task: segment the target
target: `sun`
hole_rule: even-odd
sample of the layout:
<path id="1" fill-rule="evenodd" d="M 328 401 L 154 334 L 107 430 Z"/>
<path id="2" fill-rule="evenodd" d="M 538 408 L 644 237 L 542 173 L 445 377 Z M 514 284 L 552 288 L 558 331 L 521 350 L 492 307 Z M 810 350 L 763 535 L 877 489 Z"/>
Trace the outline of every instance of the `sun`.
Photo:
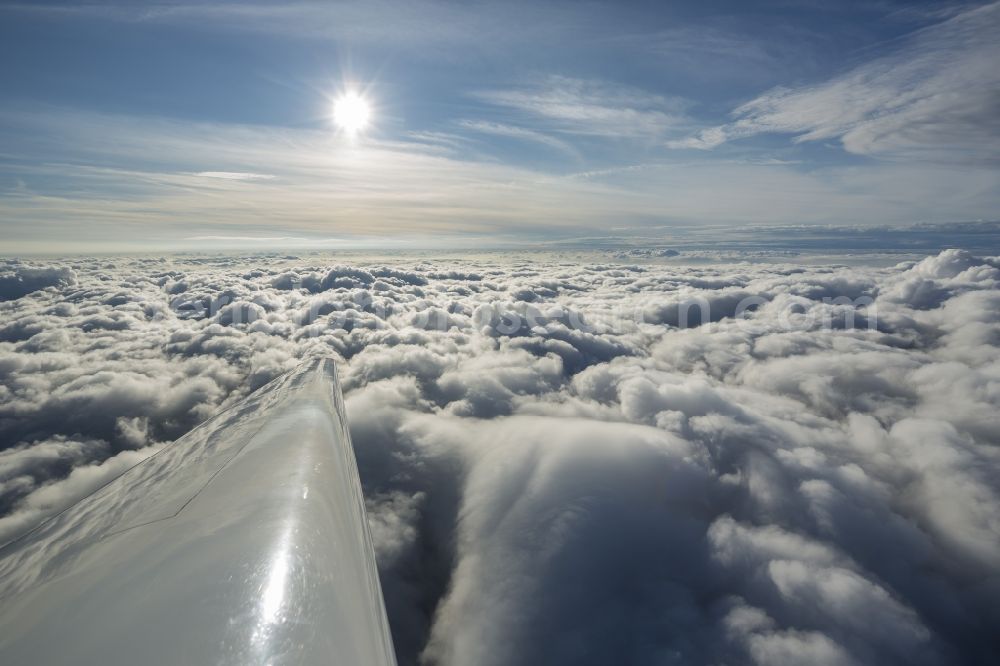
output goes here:
<path id="1" fill-rule="evenodd" d="M 355 92 L 347 92 L 334 101 L 333 114 L 333 119 L 338 128 L 348 135 L 353 136 L 362 131 L 368 126 L 371 115 L 371 109 L 369 103 L 362 96 Z"/>

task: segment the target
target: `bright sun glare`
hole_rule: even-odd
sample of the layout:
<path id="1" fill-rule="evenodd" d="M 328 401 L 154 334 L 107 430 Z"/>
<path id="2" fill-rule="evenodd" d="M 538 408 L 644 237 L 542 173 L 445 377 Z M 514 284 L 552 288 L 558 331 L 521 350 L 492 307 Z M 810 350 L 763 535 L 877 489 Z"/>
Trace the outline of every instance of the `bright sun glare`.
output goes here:
<path id="1" fill-rule="evenodd" d="M 369 104 L 362 96 L 355 92 L 347 92 L 337 99 L 334 104 L 334 121 L 339 128 L 349 135 L 354 135 L 363 130 L 368 125 L 371 113 Z"/>

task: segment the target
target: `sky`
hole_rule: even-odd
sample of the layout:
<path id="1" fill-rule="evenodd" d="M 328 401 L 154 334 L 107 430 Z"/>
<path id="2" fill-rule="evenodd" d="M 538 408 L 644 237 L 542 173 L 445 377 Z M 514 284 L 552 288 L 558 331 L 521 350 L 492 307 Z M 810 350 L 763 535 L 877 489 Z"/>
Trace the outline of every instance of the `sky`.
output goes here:
<path id="1" fill-rule="evenodd" d="M 767 225 L 897 226 L 995 221 L 1000 200 L 1000 42 L 1000 3 L 784 0 L 771 2 L 379 2 L 293 3 L 4 3 L 0 8 L 0 239 L 3 253 L 222 247 L 475 247 L 538 244 L 607 237 L 643 242 L 688 230 L 744 229 Z M 335 100 L 352 91 L 371 104 L 372 120 L 364 132 L 349 137 L 332 122 Z"/>

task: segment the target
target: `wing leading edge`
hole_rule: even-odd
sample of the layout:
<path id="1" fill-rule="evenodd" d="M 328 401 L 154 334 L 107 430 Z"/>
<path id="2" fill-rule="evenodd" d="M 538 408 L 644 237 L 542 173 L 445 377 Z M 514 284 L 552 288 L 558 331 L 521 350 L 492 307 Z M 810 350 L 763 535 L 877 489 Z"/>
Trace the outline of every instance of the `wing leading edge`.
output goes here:
<path id="1" fill-rule="evenodd" d="M 320 358 L 280 377 L 25 536 L 0 548 L 0 663 L 12 666 L 22 664 L 296 664 L 395 665 L 392 646 L 335 364 Z"/>

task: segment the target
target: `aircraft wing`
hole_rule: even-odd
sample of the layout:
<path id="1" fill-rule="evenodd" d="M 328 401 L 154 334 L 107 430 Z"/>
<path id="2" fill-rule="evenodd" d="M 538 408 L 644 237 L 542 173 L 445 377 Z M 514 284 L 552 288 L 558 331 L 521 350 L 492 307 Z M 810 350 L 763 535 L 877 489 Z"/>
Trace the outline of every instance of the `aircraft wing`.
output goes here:
<path id="1" fill-rule="evenodd" d="M 6 666 L 75 664 L 128 665 L 277 664 L 379 666 L 395 662 L 358 475 L 334 361 L 313 360 L 263 387 L 28 534 L 0 548 L 0 663 Z"/>

